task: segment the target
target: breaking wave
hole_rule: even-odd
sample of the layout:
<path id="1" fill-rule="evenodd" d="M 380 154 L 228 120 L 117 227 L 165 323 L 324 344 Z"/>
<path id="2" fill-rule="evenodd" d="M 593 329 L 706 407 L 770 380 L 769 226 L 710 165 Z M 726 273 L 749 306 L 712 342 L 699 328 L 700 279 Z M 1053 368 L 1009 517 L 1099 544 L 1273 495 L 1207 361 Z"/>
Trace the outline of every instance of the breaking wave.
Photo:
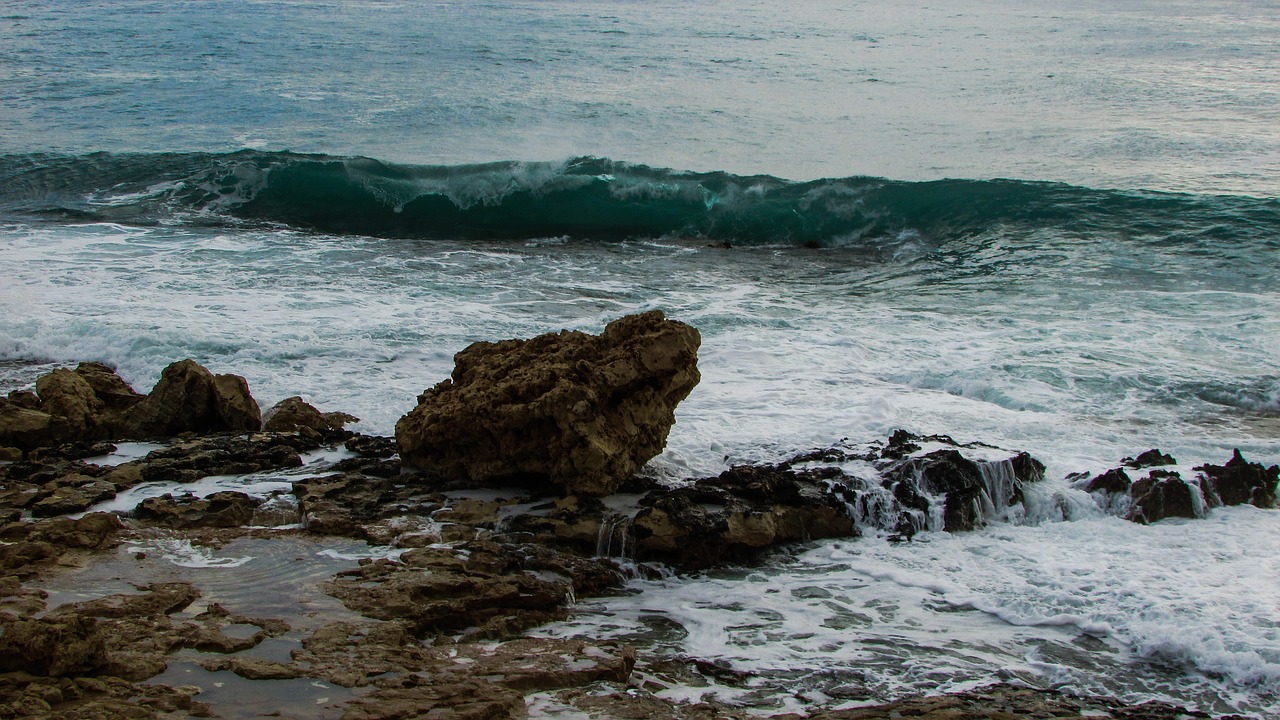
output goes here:
<path id="1" fill-rule="evenodd" d="M 243 151 L 229 154 L 194 153 L 53 155 L 0 155 L 0 214 L 57 221 L 210 225 L 274 224 L 322 232 L 407 238 L 520 239 L 555 237 L 601 240 L 678 237 L 745 245 L 853 247 L 906 239 L 934 245 L 1000 228 L 1044 228 L 1084 235 L 1098 232 L 1171 241 L 1275 242 L 1280 228 L 1280 202 L 1276 199 L 1091 189 L 1054 183 L 1013 180 L 950 180 L 907 182 L 861 177 L 794 182 L 766 175 L 744 176 L 721 172 L 685 172 L 586 156 L 561 162 L 505 162 L 449 166 L 395 164 L 368 158 Z"/>

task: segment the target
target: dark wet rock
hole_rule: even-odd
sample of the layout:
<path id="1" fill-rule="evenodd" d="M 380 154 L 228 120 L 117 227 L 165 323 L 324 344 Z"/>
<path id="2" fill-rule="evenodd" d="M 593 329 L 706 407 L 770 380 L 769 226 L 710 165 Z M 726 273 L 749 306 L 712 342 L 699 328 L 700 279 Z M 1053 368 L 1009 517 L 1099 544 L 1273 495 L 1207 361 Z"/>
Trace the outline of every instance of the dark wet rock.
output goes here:
<path id="1" fill-rule="evenodd" d="M 138 465 L 141 480 L 149 482 L 189 482 L 211 475 L 243 474 L 301 466 L 302 462 L 299 452 L 318 448 L 319 444 L 311 440 L 294 436 L 261 433 L 248 435 L 230 434 L 212 435 L 174 444 L 151 453 Z"/>
<path id="2" fill-rule="evenodd" d="M 721 562 L 740 562 L 756 560 L 761 550 L 780 543 L 852 535 L 855 528 L 843 501 L 828 490 L 828 484 L 839 474 L 833 468 L 797 471 L 776 466 L 747 466 L 730 469 L 719 476 L 698 480 L 691 487 L 652 492 L 641 500 L 642 508 L 631 523 L 636 559 L 668 562 L 682 569 L 702 569 Z"/>
<path id="3" fill-rule="evenodd" d="M 102 441 L 83 441 L 63 444 L 55 447 L 43 447 L 32 451 L 27 457 L 34 462 L 45 462 L 58 459 L 77 460 L 107 455 L 116 451 L 117 447 L 113 443 Z"/>
<path id="4" fill-rule="evenodd" d="M 200 591 L 189 583 L 173 582 L 138 586 L 139 593 L 111 595 L 100 599 L 60 606 L 45 616 L 52 619 L 90 618 L 98 623 L 107 655 L 100 668 L 102 673 L 134 681 L 147 679 L 165 670 L 168 655 L 182 648 L 190 648 L 207 652 L 234 653 L 250 649 L 265 639 L 288 632 L 288 624 L 277 620 L 260 620 L 233 615 L 215 604 L 192 620 L 179 622 L 169 616 L 185 609 L 200 596 Z M 237 637 L 224 633 L 225 626 L 245 624 L 256 626 L 258 630 L 249 637 Z"/>
<path id="5" fill-rule="evenodd" d="M 263 501 L 238 491 L 220 491 L 201 498 L 188 494 L 177 496 L 170 494 L 145 499 L 137 505 L 133 512 L 134 517 L 149 523 L 175 529 L 203 527 L 238 527 L 250 524 L 256 509 Z"/>
<path id="6" fill-rule="evenodd" d="M 1044 466 L 1024 453 L 1008 461 L 1011 471 L 1000 486 L 988 480 L 990 476 L 1000 471 L 987 463 L 987 470 L 954 449 L 940 449 L 922 456 L 907 457 L 883 469 L 884 483 L 893 490 L 895 497 L 903 507 L 925 513 L 929 511 L 930 502 L 926 495 L 944 495 L 944 530 L 950 532 L 973 530 L 983 524 L 987 509 L 1004 508 L 1022 501 L 1022 485 L 1026 482 L 1034 482 L 1043 478 Z"/>
<path id="7" fill-rule="evenodd" d="M 328 436 L 333 433 L 342 431 L 346 424 L 358 422 L 359 418 L 340 412 L 323 413 L 300 397 L 294 396 L 281 401 L 267 411 L 263 417 L 263 429 L 270 432 L 299 432 L 316 437 Z"/>
<path id="8" fill-rule="evenodd" d="M 46 494 L 42 492 L 43 497 L 30 506 L 33 515 L 40 517 L 49 517 L 83 511 L 100 502 L 113 498 L 116 494 L 117 486 L 106 480 L 73 474 L 59 478 L 56 485 Z"/>
<path id="9" fill-rule="evenodd" d="M 603 682 L 622 683 L 629 677 L 636 658 L 632 649 L 613 643 L 592 643 L 577 639 L 546 639 L 523 638 L 500 644 L 463 644 L 426 650 L 418 659 L 428 671 L 379 678 L 372 682 L 378 689 L 353 701 L 343 718 L 392 718 L 415 717 L 446 718 L 523 718 L 527 715 L 523 693 L 581 687 Z"/>
<path id="10" fill-rule="evenodd" d="M 445 482 L 482 484 L 519 478 L 548 481 L 571 493 L 606 495 L 664 448 L 676 405 L 687 396 L 700 378 L 696 365 L 700 336 L 693 327 L 666 319 L 659 310 L 612 321 L 599 336 L 573 331 L 546 334 L 527 340 L 475 343 L 456 354 L 453 376 L 418 396 L 419 405 L 396 424 L 396 438 L 404 465 L 421 469 Z"/>
<path id="11" fill-rule="evenodd" d="M 89 618 L 80 616 L 60 617 L 20 620 L 11 615 L 0 613 L 0 670 L 9 671 L 20 670 L 37 675 L 54 676 L 88 672 L 103 666 L 107 661 L 104 636 L 96 622 Z"/>
<path id="12" fill-rule="evenodd" d="M 0 528 L 0 539 L 8 542 L 21 541 L 49 543 L 60 548 L 98 550 L 114 546 L 117 534 L 123 527 L 118 517 L 109 513 L 89 513 L 78 519 L 62 517 L 30 522 L 15 523 Z"/>
<path id="13" fill-rule="evenodd" d="M 1171 517 L 1194 518 L 1199 516 L 1197 497 L 1200 490 L 1182 479 L 1177 472 L 1158 470 L 1151 470 L 1150 475 L 1133 483 L 1130 489 L 1131 503 L 1127 517 L 1131 521 L 1147 524 Z"/>
<path id="14" fill-rule="evenodd" d="M 338 461 L 331 468 L 332 472 L 356 473 L 378 478 L 389 479 L 398 478 L 402 473 L 401 463 L 395 459 L 382 459 L 375 457 L 362 456 Z M 421 488 L 417 488 L 416 492 L 421 492 Z"/>
<path id="15" fill-rule="evenodd" d="M 600 681 L 626 682 L 635 664 L 634 649 L 612 642 L 593 643 L 579 639 L 520 638 L 494 646 L 482 644 L 455 647 L 456 657 L 464 658 L 467 674 L 476 677 L 490 677 L 503 686 L 526 692 L 535 692 L 583 686 Z"/>
<path id="16" fill-rule="evenodd" d="M 0 399 L 0 446 L 15 448 L 19 450 L 28 450 L 47 445 L 60 443 L 68 433 L 65 422 L 43 411 L 26 407 L 8 400 Z"/>
<path id="17" fill-rule="evenodd" d="M 571 596 L 569 582 L 545 580 L 519 570 L 512 558 L 494 544 L 472 543 L 463 547 L 465 557 L 461 565 L 442 562 L 428 555 L 417 556 L 417 562 L 426 562 L 426 566 L 410 565 L 384 560 L 376 561 L 342 573 L 321 587 L 349 608 L 374 619 L 407 621 L 419 636 L 461 631 L 471 639 L 509 637 L 529 627 L 563 617 L 563 607 Z"/>
<path id="18" fill-rule="evenodd" d="M 1259 463 L 1246 461 L 1237 448 L 1232 457 L 1224 466 L 1204 465 L 1195 468 L 1201 475 L 1201 485 L 1206 500 L 1211 506 L 1226 505 L 1252 504 L 1256 507 L 1270 509 L 1276 507 L 1277 484 L 1280 480 L 1280 466 L 1266 467 Z"/>
<path id="19" fill-rule="evenodd" d="M 57 616 L 81 616 L 112 619 L 166 615 L 182 610 L 200 597 L 200 592 L 188 582 L 160 583 L 138 587 L 145 592 L 138 594 L 116 594 L 95 600 L 61 606 L 52 612 Z"/>
<path id="20" fill-rule="evenodd" d="M 1133 481 L 1122 468 L 1114 468 L 1087 480 L 1077 486 L 1086 492 L 1093 493 L 1098 492 L 1112 495 L 1128 493 Z"/>
<path id="21" fill-rule="evenodd" d="M 1189 720 L 1193 718 L 1210 718 L 1209 714 L 1156 702 L 1131 705 L 1106 697 L 1080 697 L 1055 691 L 1008 685 L 995 685 L 968 691 L 944 695 L 916 697 L 885 704 L 841 710 L 820 711 L 809 716 L 809 720 L 882 720 L 886 718 L 912 718 L 916 720 L 1016 720 L 1035 718 L 1066 718 L 1107 717 L 1128 720 Z M 1222 716 L 1221 720 L 1232 718 L 1244 719 L 1239 716 Z"/>
<path id="22" fill-rule="evenodd" d="M 124 414 L 125 436 L 136 438 L 171 437 L 185 432 L 208 433 L 224 431 L 251 432 L 261 429 L 261 418 L 257 404 L 250 395 L 244 378 L 232 375 L 215 375 L 192 360 L 182 360 L 166 367 L 153 390 Z"/>
<path id="23" fill-rule="evenodd" d="M 363 457 L 370 458 L 389 458 L 398 452 L 394 437 L 372 436 L 357 434 L 344 442 L 345 448 Z"/>
<path id="24" fill-rule="evenodd" d="M 1137 457 L 1132 458 L 1126 457 L 1121 461 L 1124 466 L 1135 469 L 1176 465 L 1177 461 L 1172 456 L 1163 453 L 1156 449 L 1152 449 L 1139 454 Z"/>
<path id="25" fill-rule="evenodd" d="M 881 458 L 886 459 L 897 460 L 923 449 L 918 443 L 921 438 L 905 430 L 899 429 L 893 432 L 889 438 L 887 443 L 880 453 Z"/>
<path id="26" fill-rule="evenodd" d="M 432 654 L 414 634 L 407 622 L 360 621 L 327 623 L 302 640 L 302 647 L 291 652 L 294 663 L 306 668 L 307 676 L 321 678 L 343 687 L 366 686 L 374 678 L 388 674 L 421 671 L 430 666 Z"/>
<path id="27" fill-rule="evenodd" d="M 384 477 L 366 475 L 359 472 L 347 472 L 343 474 L 303 479 L 293 484 L 293 493 L 297 498 L 304 525 L 311 534 L 340 535 L 375 540 L 369 533 L 371 525 L 384 518 L 408 515 L 425 517 L 441 507 L 434 499 L 421 497 L 421 489 Z"/>

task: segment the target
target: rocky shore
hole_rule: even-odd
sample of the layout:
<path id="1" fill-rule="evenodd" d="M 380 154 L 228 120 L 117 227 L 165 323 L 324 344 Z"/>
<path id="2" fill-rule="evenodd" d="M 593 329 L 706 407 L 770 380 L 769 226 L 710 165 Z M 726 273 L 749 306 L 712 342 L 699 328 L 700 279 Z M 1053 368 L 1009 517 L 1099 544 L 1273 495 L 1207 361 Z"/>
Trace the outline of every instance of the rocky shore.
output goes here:
<path id="1" fill-rule="evenodd" d="M 355 418 L 289 398 L 262 414 L 243 377 L 214 374 L 189 359 L 170 365 L 149 394 L 138 393 L 107 367 L 93 362 L 51 372 L 0 403 L 0 718 L 318 717 L 357 720 L 416 718 L 500 719 L 559 712 L 599 718 L 747 718 L 763 713 L 714 700 L 674 701 L 662 689 L 715 682 L 746 687 L 751 679 L 697 658 L 661 662 L 613 641 L 532 637 L 527 630 L 568 616 L 582 598 L 625 592 L 628 579 L 756 562 L 780 545 L 878 532 L 906 542 L 923 530 L 963 532 L 1028 512 L 1027 488 L 1043 481 L 1045 466 L 1026 453 L 899 431 L 886 440 L 807 451 L 778 464 L 734 467 L 716 476 L 663 485 L 636 473 L 663 448 L 677 405 L 697 384 L 698 331 L 653 312 L 616 320 L 598 336 L 571 332 L 471 346 L 457 355 L 454 376 L 423 393 L 389 439 L 344 430 Z M 1106 511 L 1140 523 L 1203 515 L 1217 505 L 1275 506 L 1279 472 L 1235 455 L 1223 465 L 1185 466 L 1154 449 L 1103 473 L 1070 478 Z M 1155 703 L 1137 705 L 1000 684 L 964 693 L 841 709 L 835 697 L 789 719 L 1110 717 L 1144 719 L 1208 716 Z M 199 549 L 250 544 L 291 548 L 278 562 L 279 575 L 300 574 L 287 597 L 266 577 L 233 592 L 174 576 L 146 549 L 163 544 Z M 224 477 L 268 478 L 239 491 L 216 484 Z M 319 571 L 299 568 L 326 551 L 336 560 Z"/>

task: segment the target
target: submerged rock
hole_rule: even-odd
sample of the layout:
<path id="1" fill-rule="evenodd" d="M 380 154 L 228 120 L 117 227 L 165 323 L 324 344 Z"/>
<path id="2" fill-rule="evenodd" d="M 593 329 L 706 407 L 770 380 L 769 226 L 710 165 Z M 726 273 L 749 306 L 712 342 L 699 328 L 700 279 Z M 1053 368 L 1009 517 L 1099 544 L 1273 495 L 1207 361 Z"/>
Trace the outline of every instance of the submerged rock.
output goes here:
<path id="1" fill-rule="evenodd" d="M 700 335 L 694 327 L 666 319 L 659 310 L 614 320 L 599 336 L 573 331 L 545 334 L 532 339 L 474 343 L 456 355 L 452 377 L 419 395 L 419 405 L 396 424 L 396 437 L 403 462 L 448 482 L 479 484 L 511 478 L 540 479 L 562 486 L 567 492 L 606 496 L 664 447 L 676 407 L 701 379 L 696 366 Z"/>

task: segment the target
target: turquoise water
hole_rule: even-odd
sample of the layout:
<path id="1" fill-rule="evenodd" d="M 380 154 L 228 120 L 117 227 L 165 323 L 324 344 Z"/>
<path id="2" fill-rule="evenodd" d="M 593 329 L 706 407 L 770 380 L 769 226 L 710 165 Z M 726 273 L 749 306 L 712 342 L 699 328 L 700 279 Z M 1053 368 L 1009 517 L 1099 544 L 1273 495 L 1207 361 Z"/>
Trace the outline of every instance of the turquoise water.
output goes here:
<path id="1" fill-rule="evenodd" d="M 386 434 L 468 343 L 570 328 L 595 331 L 624 313 L 657 308 L 702 330 L 701 384 L 680 408 L 666 450 L 647 471 L 673 480 L 834 443 L 872 441 L 899 427 L 1030 451 L 1049 466 L 1046 497 L 1073 497 L 1061 478 L 1158 446 L 1184 463 L 1223 462 L 1237 446 L 1251 460 L 1280 463 L 1280 69 L 1280 6 L 1273 2 L 942 3 L 395 2 L 7 2 L 0 29 L 0 390 L 29 385 L 36 369 L 81 360 L 109 361 L 141 391 L 182 356 L 246 377 L 264 407 L 292 394 L 363 418 L 357 429 Z M 613 607 L 624 635 L 658 616 L 684 633 L 641 642 L 641 655 L 691 655 L 726 662 L 785 690 L 790 678 L 823 676 L 816 689 L 853 681 L 859 666 L 877 698 L 1006 678 L 1264 716 L 1280 712 L 1280 660 L 1276 512 L 1239 509 L 1183 526 L 1142 527 L 1099 515 L 1072 523 L 996 527 L 899 548 L 876 540 L 819 545 L 798 560 L 712 583 L 656 583 Z M 849 608 L 879 606 L 843 655 L 830 650 L 845 630 L 804 628 L 822 591 Z M 747 616 L 787 643 L 721 642 L 717 629 Z M 737 587 L 741 602 L 722 608 L 704 595 Z"/>

